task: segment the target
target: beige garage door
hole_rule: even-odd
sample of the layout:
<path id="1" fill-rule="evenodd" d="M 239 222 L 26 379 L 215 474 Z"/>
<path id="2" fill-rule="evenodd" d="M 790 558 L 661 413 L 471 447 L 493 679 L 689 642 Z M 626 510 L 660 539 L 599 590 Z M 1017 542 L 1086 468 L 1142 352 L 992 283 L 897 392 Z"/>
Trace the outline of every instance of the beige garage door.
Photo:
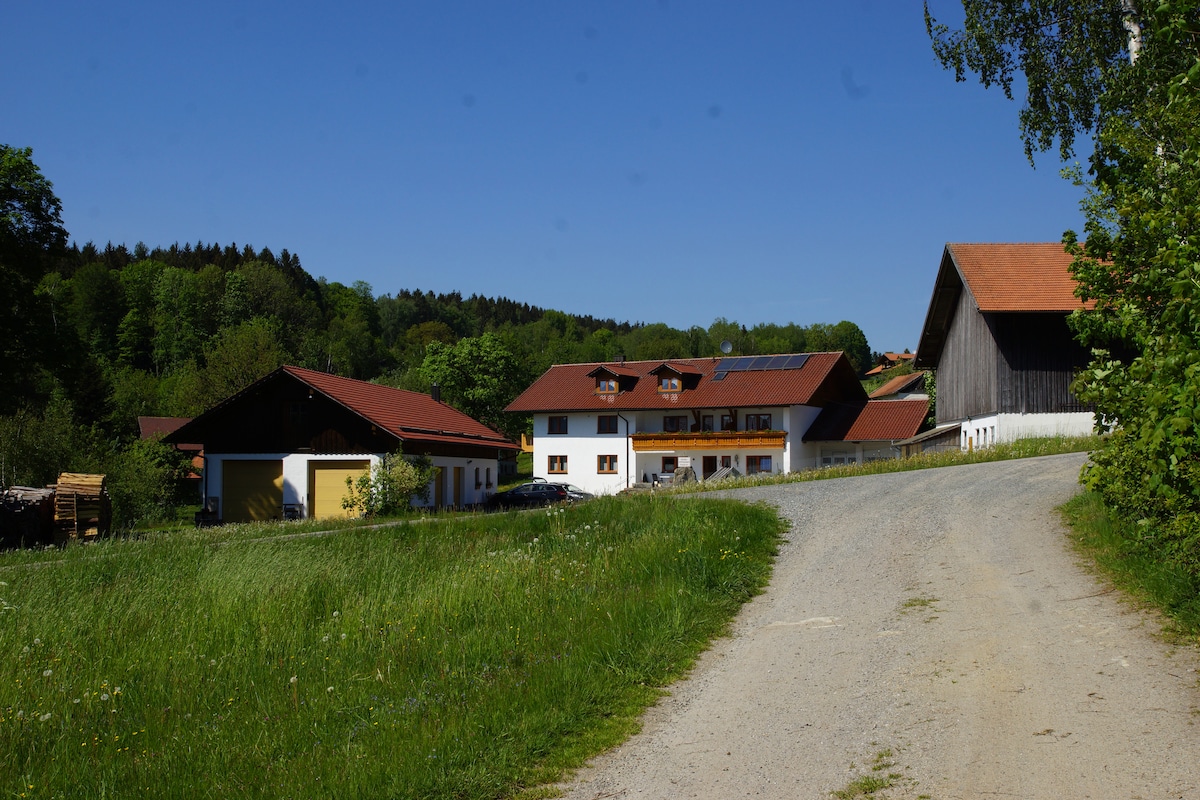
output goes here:
<path id="1" fill-rule="evenodd" d="M 283 466 L 281 460 L 259 460 L 233 461 L 225 460 L 222 469 L 222 516 L 225 522 L 241 522 L 281 518 L 283 498 Z"/>
<path id="2" fill-rule="evenodd" d="M 341 506 L 347 491 L 346 482 L 347 477 L 355 480 L 370 469 L 370 460 L 352 460 L 348 461 L 310 462 L 309 471 L 309 515 L 314 518 L 342 517 L 355 516 L 357 512 L 348 511 Z"/>

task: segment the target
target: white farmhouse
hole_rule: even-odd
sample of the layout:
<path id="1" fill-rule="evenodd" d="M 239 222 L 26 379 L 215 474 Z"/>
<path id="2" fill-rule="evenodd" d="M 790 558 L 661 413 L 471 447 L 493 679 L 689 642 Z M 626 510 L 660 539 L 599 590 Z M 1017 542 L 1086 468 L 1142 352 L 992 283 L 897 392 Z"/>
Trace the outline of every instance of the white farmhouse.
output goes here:
<path id="1" fill-rule="evenodd" d="M 678 470 L 689 467 L 701 481 L 722 474 L 786 473 L 825 465 L 900 455 L 892 442 L 914 435 L 920 428 L 927 410 L 926 400 L 870 401 L 847 358 L 842 352 L 554 365 L 508 406 L 507 411 L 533 414 L 534 475 L 553 481 L 569 482 L 595 494 L 611 494 L 641 483 L 670 481 Z M 806 434 L 827 407 L 841 424 L 821 425 L 832 438 L 808 440 Z M 867 428 L 852 423 L 862 414 L 881 422 L 870 424 L 870 440 L 843 438 Z M 888 413 L 878 414 L 877 403 L 889 404 Z"/>

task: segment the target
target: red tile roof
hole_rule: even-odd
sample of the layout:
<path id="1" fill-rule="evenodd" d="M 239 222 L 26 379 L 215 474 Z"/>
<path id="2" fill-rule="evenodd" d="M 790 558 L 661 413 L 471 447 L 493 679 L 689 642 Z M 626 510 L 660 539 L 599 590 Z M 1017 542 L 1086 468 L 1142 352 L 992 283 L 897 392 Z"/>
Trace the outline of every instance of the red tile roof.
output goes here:
<path id="1" fill-rule="evenodd" d="M 515 450 L 519 447 L 496 431 L 467 415 L 423 393 L 397 389 L 293 366 L 284 366 L 278 370 L 293 377 L 402 440 L 453 442 L 478 445 L 482 444 Z"/>
<path id="2" fill-rule="evenodd" d="M 916 391 L 923 390 L 924 379 L 928 373 L 924 370 L 894 377 L 870 393 L 869 397 L 873 399 L 885 397 L 908 390 Z"/>
<path id="3" fill-rule="evenodd" d="M 1074 257 L 1066 253 L 1061 243 L 987 244 L 950 243 L 946 248 L 981 311 L 986 312 L 1026 312 L 1073 311 L 1086 305 L 1074 294 L 1077 283 L 1068 270 Z"/>
<path id="4" fill-rule="evenodd" d="M 589 378 L 600 367 L 596 363 L 557 365 L 551 367 L 507 407 L 510 412 L 534 412 L 606 410 L 652 410 L 676 408 L 733 408 L 796 405 L 821 405 L 836 399 L 865 399 L 865 393 L 845 355 L 840 352 L 812 353 L 799 368 L 727 372 L 722 380 L 713 379 L 720 358 L 678 359 L 668 362 L 673 369 L 688 369 L 684 373 L 698 376 L 695 387 L 675 393 L 658 392 L 659 382 L 651 375 L 664 361 L 625 362 L 621 367 L 640 376 L 635 382 L 623 377 L 619 382 L 619 391 L 616 395 L 596 394 L 594 381 Z"/>
<path id="5" fill-rule="evenodd" d="M 813 423 L 803 437 L 803 441 L 895 441 L 910 438 L 920 430 L 928 415 L 928 401 L 921 399 L 905 400 L 874 400 L 857 403 L 836 403 L 826 407 Z"/>

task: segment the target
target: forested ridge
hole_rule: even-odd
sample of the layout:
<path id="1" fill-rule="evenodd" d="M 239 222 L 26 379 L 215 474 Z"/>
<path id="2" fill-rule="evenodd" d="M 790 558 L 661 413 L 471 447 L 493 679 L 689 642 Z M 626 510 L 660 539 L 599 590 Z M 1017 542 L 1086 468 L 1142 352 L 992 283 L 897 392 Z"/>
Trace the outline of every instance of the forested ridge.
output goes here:
<path id="1" fill-rule="evenodd" d="M 34 164 L 31 150 L 0 145 L 4 168 L 0 178 L 0 279 L 6 288 L 0 361 L 0 485 L 41 485 L 65 471 L 104 472 L 116 477 L 117 493 L 144 482 L 122 506 L 127 521 L 165 512 L 178 498 L 169 497 L 163 476 L 186 468 L 165 448 L 138 441 L 138 416 L 194 417 L 285 363 L 421 392 L 437 382 L 446 401 L 515 437 L 529 421 L 503 413 L 503 408 L 551 364 L 715 356 L 727 339 L 739 354 L 845 350 L 857 370 L 869 368 L 872 355 L 863 332 L 853 322 L 743 326 L 726 318 L 680 330 L 666 325 L 569 314 L 509 299 L 405 288 L 379 294 L 366 282 L 341 283 L 311 276 L 295 253 L 245 245 L 196 242 L 166 246 L 70 244 L 51 183 Z"/>

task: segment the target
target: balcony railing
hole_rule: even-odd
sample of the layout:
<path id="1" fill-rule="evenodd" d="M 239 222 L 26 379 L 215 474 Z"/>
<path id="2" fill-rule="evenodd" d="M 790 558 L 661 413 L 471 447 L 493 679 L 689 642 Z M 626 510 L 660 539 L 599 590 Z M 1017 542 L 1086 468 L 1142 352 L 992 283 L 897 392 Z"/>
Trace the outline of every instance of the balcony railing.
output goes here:
<path id="1" fill-rule="evenodd" d="M 653 451 L 706 450 L 759 449 L 772 449 L 781 450 L 785 447 L 786 431 L 765 430 L 763 431 L 733 431 L 685 433 L 637 433 L 631 435 L 634 452 Z"/>

